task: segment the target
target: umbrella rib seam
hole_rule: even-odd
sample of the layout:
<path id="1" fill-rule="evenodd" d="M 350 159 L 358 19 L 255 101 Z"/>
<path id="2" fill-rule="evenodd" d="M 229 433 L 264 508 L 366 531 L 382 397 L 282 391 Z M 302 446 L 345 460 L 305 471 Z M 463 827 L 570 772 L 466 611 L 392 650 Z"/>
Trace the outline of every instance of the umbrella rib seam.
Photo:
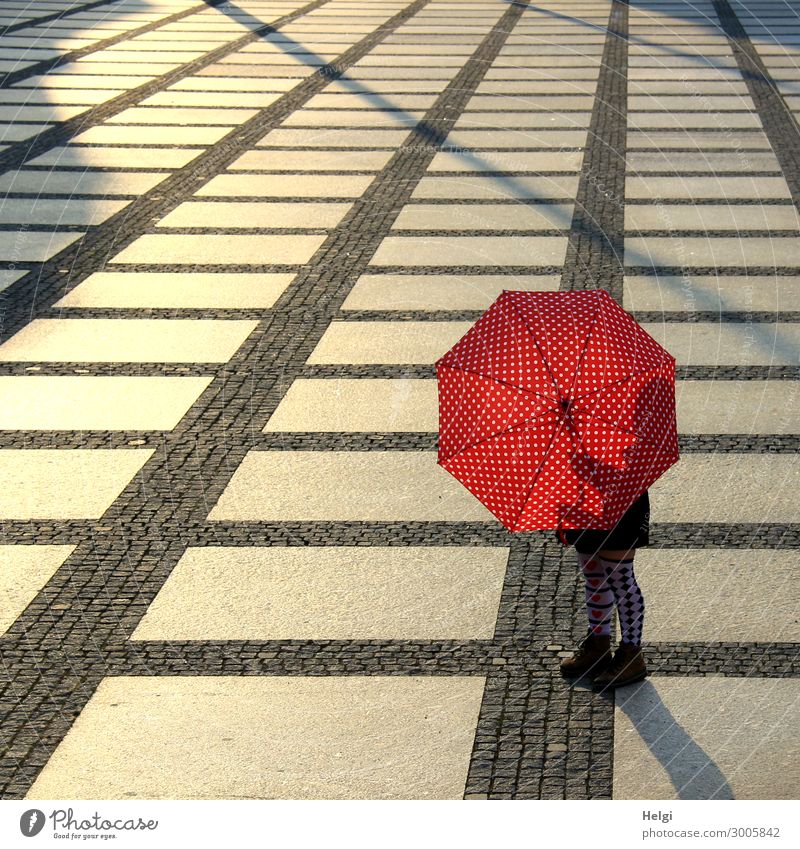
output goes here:
<path id="1" fill-rule="evenodd" d="M 600 316 L 602 307 L 598 305 L 597 311 L 591 326 L 586 336 L 583 349 L 576 364 L 574 375 L 567 396 L 568 398 L 572 396 L 572 391 L 577 383 L 577 379 L 580 368 L 587 351 L 589 343 Z"/>
<path id="2" fill-rule="evenodd" d="M 470 374 L 490 380 L 502 386 L 504 386 L 551 401 L 557 401 L 558 399 L 538 392 L 520 387 L 495 377 L 484 374 L 480 372 L 457 365 L 447 363 L 443 363 L 440 367 L 445 367 L 460 371 L 466 374 Z"/>
<path id="3" fill-rule="evenodd" d="M 520 427 L 528 422 L 541 418 L 550 414 L 556 414 L 557 410 L 551 409 L 543 412 L 535 416 L 526 419 L 510 427 L 505 430 L 490 434 L 482 438 L 471 444 L 464 446 L 443 460 L 448 461 L 457 455 L 463 452 L 473 448 L 499 436 L 512 432 L 514 428 Z"/>
<path id="4" fill-rule="evenodd" d="M 542 360 L 542 363 L 548 374 L 555 388 L 557 398 L 561 399 L 561 393 L 557 382 L 549 367 L 547 360 L 539 345 L 535 335 L 524 319 L 521 313 L 515 307 L 514 311 L 520 322 L 530 337 Z M 513 307 L 513 301 L 511 306 Z"/>

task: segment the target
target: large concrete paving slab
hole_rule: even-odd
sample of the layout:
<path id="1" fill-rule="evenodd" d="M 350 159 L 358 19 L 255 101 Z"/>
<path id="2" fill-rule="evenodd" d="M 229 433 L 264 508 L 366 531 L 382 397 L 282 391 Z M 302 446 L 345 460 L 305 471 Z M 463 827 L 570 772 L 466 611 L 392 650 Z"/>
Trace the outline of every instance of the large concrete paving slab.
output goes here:
<path id="1" fill-rule="evenodd" d="M 800 458 L 792 454 L 761 454 L 741 452 L 715 452 L 711 453 L 684 453 L 680 460 L 650 487 L 651 519 L 654 523 L 768 523 L 797 522 L 798 514 L 794 493 L 800 484 Z"/>
<path id="2" fill-rule="evenodd" d="M 245 152 L 231 164 L 230 169 L 248 169 L 270 171 L 351 171 L 381 170 L 393 155 L 393 151 L 373 151 L 357 150 L 353 151 L 317 150 L 276 151 L 261 149 Z M 271 134 L 265 138 L 270 139 Z"/>
<path id="3" fill-rule="evenodd" d="M 101 517 L 154 453 L 154 449 L 0 449 L 0 478 L 4 481 L 0 492 L 0 519 L 21 520 L 58 519 L 95 519 Z"/>
<path id="4" fill-rule="evenodd" d="M 0 362 L 34 361 L 39 362 L 227 362 L 258 323 L 251 320 L 131 319 L 35 319 L 0 346 Z"/>
<path id="5" fill-rule="evenodd" d="M 509 199 L 513 198 L 548 199 L 574 198 L 577 191 L 579 176 L 575 175 L 548 174 L 539 176 L 528 175 L 498 176 L 465 174 L 451 177 L 442 176 L 423 177 L 417 184 L 411 195 L 414 199 L 429 199 L 438 198 L 450 200 L 461 199 Z"/>
<path id="6" fill-rule="evenodd" d="M 110 194 L 139 196 L 167 178 L 169 174 L 163 173 L 129 172 L 121 171 L 110 172 L 78 171 L 60 171 L 56 170 L 42 171 L 23 169 L 9 170 L 0 176 L 0 190 L 8 192 L 24 192 L 36 195 L 58 195 L 91 194 L 105 196 Z"/>
<path id="7" fill-rule="evenodd" d="M 342 305 L 342 311 L 367 309 L 380 310 L 417 310 L 424 311 L 462 309 L 486 310 L 504 289 L 535 291 L 557 291 L 561 275 L 433 274 L 361 274 Z"/>
<path id="8" fill-rule="evenodd" d="M 318 379 L 299 378 L 293 382 L 264 427 L 263 432 L 416 432 L 438 433 L 439 428 L 437 383 L 435 379 L 336 378 Z M 800 382 L 759 380 L 679 380 L 676 386 L 677 423 L 679 432 L 687 434 L 794 434 L 800 431 Z"/>
<path id="9" fill-rule="evenodd" d="M 199 676 L 105 677 L 27 793 L 26 799 L 398 799 L 462 799 L 485 681 L 483 676 Z"/>
<path id="10" fill-rule="evenodd" d="M 744 200 L 787 199 L 792 198 L 784 177 L 747 177 L 682 175 L 670 177 L 649 176 L 643 177 L 633 176 L 629 174 L 626 178 L 626 197 L 635 200 L 644 199 L 651 201 L 659 198 L 670 199 L 689 199 L 693 200 L 714 199 Z"/>
<path id="11" fill-rule="evenodd" d="M 769 172 L 780 171 L 780 167 L 774 154 L 770 152 L 743 152 L 733 155 L 728 153 L 706 152 L 697 153 L 668 151 L 637 151 L 628 153 L 626 160 L 627 171 L 632 173 L 674 171 L 682 174 L 695 173 L 738 171 L 746 172 L 765 171 Z"/>
<path id="12" fill-rule="evenodd" d="M 18 228 L 13 230 L 0 232 L 0 257 L 9 262 L 43 262 L 51 258 L 80 239 L 85 234 L 81 232 L 45 232 Z"/>
<path id="13" fill-rule="evenodd" d="M 0 376 L 0 430 L 172 430 L 211 382 L 211 377 L 135 376 L 45 376 Z"/>
<path id="14" fill-rule="evenodd" d="M 573 214 L 573 204 L 568 204 L 428 204 L 406 204 L 392 224 L 392 230 L 417 229 L 431 229 L 462 230 L 476 229 L 497 230 L 570 230 Z"/>
<path id="15" fill-rule="evenodd" d="M 478 151 L 451 152 L 447 151 L 435 154 L 428 168 L 428 172 L 445 171 L 526 171 L 538 173 L 553 171 L 576 171 L 580 169 L 583 151 L 563 152 L 494 151 L 485 149 Z"/>
<path id="16" fill-rule="evenodd" d="M 671 642 L 764 642 L 796 642 L 800 631 L 800 588 L 796 583 L 795 552 L 769 549 L 662 549 L 645 547 L 637 551 L 634 568 L 637 581 L 645 598 L 644 643 Z M 619 640 L 621 636 L 618 618 L 615 632 Z"/>
<path id="17" fill-rule="evenodd" d="M 640 205 L 628 205 L 625 210 L 625 225 L 628 230 L 712 230 L 800 230 L 800 218 L 794 206 L 761 204 L 733 205 L 704 205 L 668 204 Z"/>
<path id="18" fill-rule="evenodd" d="M 117 145 L 121 144 L 158 145 L 210 145 L 216 143 L 231 131 L 236 122 L 232 117 L 224 126 L 184 126 L 166 125 L 152 126 L 130 125 L 98 125 L 77 134 L 71 141 L 78 144 Z"/>
<path id="19" fill-rule="evenodd" d="M 13 198 L 5 197 L 0 208 L 0 224 L 45 225 L 61 226 L 65 225 L 94 226 L 101 223 L 130 204 L 131 200 L 108 200 L 57 198 Z M 20 191 L 15 186 L 11 191 Z"/>
<path id="20" fill-rule="evenodd" d="M 798 361 L 800 330 L 793 322 L 743 322 L 640 322 L 641 326 L 674 355 L 680 365 L 796 365 Z M 474 322 L 451 321 L 333 321 L 308 358 L 307 363 L 433 363 L 446 352 L 467 332 Z"/>
<path id="21" fill-rule="evenodd" d="M 281 126 L 286 127 L 300 126 L 389 127 L 403 126 L 408 127 L 415 126 L 424 116 L 424 111 L 401 111 L 382 110 L 377 108 L 360 110 L 321 110 L 299 109 L 292 113 L 282 122 Z"/>
<path id="22" fill-rule="evenodd" d="M 325 240 L 326 235 L 228 234 L 203 233 L 199 234 L 144 234 L 109 260 L 118 263 L 141 263 L 152 264 L 175 263 L 184 265 L 295 264 L 306 262 Z"/>
<path id="23" fill-rule="evenodd" d="M 160 125 L 169 126 L 178 125 L 173 129 L 180 129 L 202 125 L 223 125 L 228 127 L 243 123 L 258 114 L 257 109 L 228 108 L 224 109 L 204 108 L 188 108 L 149 106 L 136 106 L 124 110 L 108 118 L 106 123 L 110 126 L 123 124 L 127 127 L 134 125 Z"/>
<path id="24" fill-rule="evenodd" d="M 682 267 L 741 267 L 743 271 L 752 267 L 771 267 L 794 266 L 800 264 L 800 247 L 796 238 L 741 236 L 742 237 L 647 236 L 643 237 L 626 237 L 625 242 L 625 266 Z"/>
<path id="25" fill-rule="evenodd" d="M 109 271 L 90 274 L 87 278 L 54 304 L 55 307 L 70 308 L 96 307 L 125 309 L 158 308 L 209 309 L 232 309 L 271 308 L 296 275 L 290 273 L 264 272 L 157 272 Z"/>
<path id="26" fill-rule="evenodd" d="M 249 451 L 207 518 L 211 521 L 483 521 L 500 522 L 456 480 L 436 464 L 436 451 Z M 652 521 L 658 523 L 693 522 L 752 523 L 797 521 L 797 510 L 792 494 L 800 484 L 800 460 L 791 455 L 736 453 L 687 454 L 651 487 Z"/>
<path id="27" fill-rule="evenodd" d="M 438 393 L 436 381 L 428 379 L 298 379 L 293 382 L 264 427 L 264 432 L 438 432 Z"/>
<path id="28" fill-rule="evenodd" d="M 541 236 L 424 236 L 388 236 L 384 238 L 370 260 L 370 266 L 389 266 L 402 265 L 411 268 L 418 266 L 451 266 L 455 265 L 474 266 L 500 265 L 542 267 L 562 264 L 566 255 L 567 237 Z"/>
<path id="29" fill-rule="evenodd" d="M 623 306 L 625 310 L 708 311 L 759 311 L 800 310 L 800 276 L 779 274 L 767 275 L 687 275 L 683 276 L 659 274 L 653 275 L 640 275 L 630 274 L 625 277 L 623 297 Z"/>
<path id="30" fill-rule="evenodd" d="M 239 196 L 266 197 L 308 198 L 315 197 L 327 198 L 346 197 L 360 197 L 374 179 L 374 175 L 263 174 L 221 174 L 211 179 L 197 190 L 196 196 Z"/>
<path id="31" fill-rule="evenodd" d="M 368 547 L 346 546 L 292 547 L 207 547 L 187 549 L 132 635 L 132 640 L 466 640 L 493 638 L 509 549 L 484 547 Z"/>
<path id="32" fill-rule="evenodd" d="M 436 463 L 436 453 L 422 451 L 250 451 L 236 470 L 230 482 L 208 515 L 208 521 L 379 521 L 481 521 L 500 523 L 471 493 Z"/>
<path id="33" fill-rule="evenodd" d="M 157 168 L 180 168 L 201 154 L 203 149 L 195 149 L 175 147 L 132 147 L 94 146 L 82 143 L 71 146 L 56 147 L 28 160 L 25 164 L 73 167 L 132 168 L 148 169 Z M 113 176 L 109 174 L 101 174 L 100 178 L 110 181 Z"/>
<path id="34" fill-rule="evenodd" d="M 352 203 L 322 203 L 300 202 L 289 203 L 258 201 L 247 202 L 225 201 L 199 201 L 195 200 L 181 204 L 156 223 L 156 227 L 228 227 L 245 229 L 268 228 L 304 228 L 311 229 L 335 227 L 351 208 Z"/>

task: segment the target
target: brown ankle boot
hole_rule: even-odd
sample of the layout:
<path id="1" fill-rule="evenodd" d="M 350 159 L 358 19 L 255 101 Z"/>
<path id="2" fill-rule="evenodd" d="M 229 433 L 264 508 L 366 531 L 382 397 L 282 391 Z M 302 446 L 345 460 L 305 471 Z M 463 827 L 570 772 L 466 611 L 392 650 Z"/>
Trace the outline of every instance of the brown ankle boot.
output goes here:
<path id="1" fill-rule="evenodd" d="M 565 659 L 560 665 L 561 673 L 570 676 L 579 676 L 588 673 L 593 676 L 603 670 L 612 660 L 610 649 L 611 636 L 588 633 L 578 650 L 573 657 Z"/>
<path id="2" fill-rule="evenodd" d="M 612 662 L 606 670 L 593 679 L 593 688 L 597 690 L 622 686 L 641 680 L 647 675 L 647 671 L 644 658 L 639 645 L 621 642 L 619 643 Z"/>

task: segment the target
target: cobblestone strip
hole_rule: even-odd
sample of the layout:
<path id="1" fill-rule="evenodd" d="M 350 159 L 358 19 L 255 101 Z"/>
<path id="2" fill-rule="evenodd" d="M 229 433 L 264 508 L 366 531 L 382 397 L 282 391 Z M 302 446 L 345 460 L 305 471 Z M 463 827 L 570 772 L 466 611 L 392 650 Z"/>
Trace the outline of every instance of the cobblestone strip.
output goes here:
<path id="1" fill-rule="evenodd" d="M 351 451 L 436 451 L 438 432 L 293 432 L 251 434 L 249 440 L 250 450 Z M 27 449 L 59 447 L 80 449 L 99 448 L 124 448 L 133 445 L 158 450 L 164 443 L 163 432 L 132 430 L 121 431 L 92 430 L 83 432 L 72 430 L 25 431 L 15 430 L 0 430 L 0 449 Z M 696 453 L 735 452 L 793 454 L 800 452 L 800 434 L 782 434 L 726 433 L 721 435 L 707 434 L 679 434 L 679 445 L 681 453 Z"/>
<path id="2" fill-rule="evenodd" d="M 402 671 L 406 674 L 467 674 L 500 677 L 509 672 L 529 674 L 546 683 L 550 673 L 560 660 L 563 633 L 547 646 L 532 651 L 528 634 L 521 629 L 514 640 L 425 641 L 403 640 L 390 641 L 284 640 L 210 642 L 199 644 L 195 641 L 136 641 L 107 654 L 109 675 L 146 674 L 155 667 L 163 674 L 225 674 L 318 674 L 331 668 L 327 658 L 335 657 L 343 672 L 381 674 Z M 800 672 L 800 659 L 795 642 L 674 642 L 656 641 L 645 644 L 644 651 L 658 675 L 678 676 L 690 674 L 773 677 L 797 676 Z M 582 714 L 597 707 L 590 699 L 574 702 L 578 694 L 590 696 L 590 691 L 575 688 L 570 697 L 575 711 L 568 725 L 580 728 L 584 720 Z M 579 765 L 583 772 L 587 772 L 588 762 Z M 597 722 L 604 709 L 591 719 Z M 24 653 L 18 657 L 24 663 Z"/>
<path id="3" fill-rule="evenodd" d="M 102 6 L 112 6 L 121 0 L 96 0 L 96 2 L 85 3 L 51 13 L 39 16 L 12 24 L 0 27 L 0 37 L 8 35 L 23 29 L 35 27 L 58 20 L 64 19 L 74 14 L 87 12 Z M 0 81 L 0 88 L 5 85 L 4 81 Z"/>
<path id="4" fill-rule="evenodd" d="M 286 297 L 260 323 L 227 366 L 154 455 L 99 522 L 88 523 L 80 544 L 0 642 L 0 656 L 22 648 L 29 654 L 25 672 L 9 683 L 0 696 L 7 753 L 0 765 L 0 788 L 7 797 L 22 797 L 107 671 L 108 652 L 121 649 L 186 548 L 185 528 L 204 525 L 210 504 L 215 502 L 249 449 L 248 435 L 264 422 L 285 393 L 284 372 L 300 369 L 326 329 L 348 286 L 366 265 L 397 214 L 397 195 L 405 196 L 423 174 L 463 103 L 469 98 L 521 13 L 520 5 L 510 6 L 412 134 L 413 145 L 403 146 L 315 256 Z M 216 149 L 203 160 L 203 167 L 159 190 L 170 197 L 171 209 L 202 180 L 207 181 L 265 133 L 265 116 L 276 122 L 297 108 L 328 81 L 312 80 L 301 87 L 303 96 L 286 97 L 279 108 L 271 107 L 238 131 L 236 143 Z M 418 0 L 365 40 L 364 50 L 352 49 L 343 54 L 348 64 L 428 3 Z M 314 535 L 318 545 L 334 545 L 325 528 L 303 522 L 301 529 Z M 96 243 L 87 272 L 103 265 L 104 249 Z M 139 220 L 165 212 L 163 201 Z M 394 524 L 383 535 L 384 541 L 396 538 Z M 339 658 L 331 657 L 327 669 L 337 670 Z M 412 176 L 398 169 L 414 169 Z"/>
<path id="5" fill-rule="evenodd" d="M 779 91 L 773 79 L 728 0 L 713 0 L 713 4 L 758 114 L 769 142 L 781 167 L 795 205 L 800 211 L 800 128 Z"/>
<path id="6" fill-rule="evenodd" d="M 623 290 L 625 163 L 627 121 L 627 58 L 628 6 L 626 0 L 613 0 L 608 20 L 606 37 L 565 261 L 559 287 L 561 291 L 603 288 L 621 305 Z M 550 704 L 546 718 L 545 758 L 540 798 L 611 799 L 613 783 L 614 698 L 612 694 L 595 694 L 577 689 L 562 680 L 557 664 L 553 664 L 551 688 L 559 695 L 559 705 Z M 585 633 L 583 590 L 579 585 L 573 549 L 547 542 L 560 548 L 555 566 L 566 604 L 562 605 L 560 620 L 575 624 L 557 640 L 558 621 L 548 622 L 552 643 L 573 648 Z"/>
<path id="7" fill-rule="evenodd" d="M 405 364 L 401 365 L 383 364 L 357 365 L 319 364 L 310 364 L 303 369 L 302 378 L 422 378 L 435 377 L 435 367 L 427 364 Z M 680 380 L 688 379 L 709 380 L 748 380 L 771 379 L 796 380 L 800 377 L 800 368 L 795 366 L 757 365 L 743 366 L 723 365 L 719 366 L 697 365 L 691 366 L 687 365 L 676 368 L 676 377 Z"/>
<path id="8" fill-rule="evenodd" d="M 347 310 L 346 321 L 414 321 L 464 321 L 475 322 L 483 315 L 483 310 L 404 310 Z M 681 323 L 692 322 L 728 322 L 737 323 L 742 321 L 742 313 L 737 311 L 721 312 L 710 310 L 679 311 L 641 310 L 626 310 L 638 323 L 661 322 Z M 800 321 L 800 311 L 783 311 L 779 307 L 772 311 L 747 311 L 748 321 L 763 323 Z M 223 318 L 244 318 L 257 317 L 257 310 L 204 310 L 204 317 Z M 119 310 L 87 308 L 70 308 L 70 314 L 82 317 L 119 317 Z M 135 317 L 158 317 L 158 310 L 126 310 L 126 314 Z M 176 311 L 164 309 L 162 317 L 173 317 Z M 53 317 L 64 314 L 53 310 Z"/>
<path id="9" fill-rule="evenodd" d="M 251 448 L 255 450 L 314 450 L 321 451 L 344 450 L 358 451 L 373 450 L 408 451 L 435 450 L 437 446 L 438 432 L 334 432 L 324 433 L 282 432 L 261 434 L 252 438 Z M 679 447 L 682 452 L 693 453 L 738 452 L 795 454 L 800 450 L 800 434 L 757 434 L 745 433 L 707 434 L 679 434 Z M 98 435 L 96 447 L 108 447 L 116 434 L 112 433 Z M 157 444 L 161 438 L 143 434 L 148 443 Z M 22 447 L 23 439 L 30 440 L 30 435 L 20 438 L 18 447 Z M 0 435 L 7 434 L 19 434 L 15 431 L 0 431 Z M 126 432 L 125 441 L 133 438 L 132 432 Z M 75 439 L 76 448 L 81 443 L 78 435 Z M 124 438 L 117 434 L 117 439 L 121 445 Z"/>
<path id="10" fill-rule="evenodd" d="M 125 307 L 125 317 L 134 319 L 151 318 L 201 317 L 205 319 L 259 319 L 263 314 L 263 309 L 233 308 L 144 308 Z M 473 310 L 433 311 L 410 311 L 356 310 L 347 312 L 347 321 L 477 321 L 482 312 Z M 639 323 L 660 322 L 680 323 L 691 322 L 723 322 L 738 323 L 742 321 L 742 312 L 685 311 L 628 310 L 629 314 Z M 773 311 L 755 311 L 747 313 L 748 321 L 756 323 L 795 322 L 800 321 L 800 311 L 789 310 L 783 311 L 779 306 Z M 86 307 L 69 307 L 69 317 L 82 318 L 120 318 L 120 308 Z M 58 307 L 39 313 L 41 318 L 65 318 L 65 312 Z"/>
<path id="11" fill-rule="evenodd" d="M 603 288 L 621 305 L 623 286 L 625 166 L 627 119 L 627 59 L 628 5 L 626 0 L 614 0 L 609 17 L 608 28 L 589 131 L 588 141 L 583 160 L 569 243 L 560 285 L 562 291 Z"/>
<path id="12" fill-rule="evenodd" d="M 63 362 L 38 363 L 33 366 L 24 362 L 0 363 L 0 376 L 29 374 L 33 372 L 42 375 L 67 375 L 80 374 L 100 376 L 106 375 L 123 376 L 181 375 L 185 376 L 224 375 L 228 370 L 230 365 L 216 363 L 188 365 L 158 362 L 148 363 L 69 363 Z M 435 378 L 435 367 L 425 364 L 373 364 L 367 365 L 311 364 L 304 367 L 296 376 L 306 378 Z M 780 380 L 795 381 L 800 379 L 800 366 L 763 365 L 733 366 L 687 365 L 677 367 L 676 372 L 677 380 Z M 62 314 L 58 318 L 67 318 Z"/>
<path id="13" fill-rule="evenodd" d="M 203 3 L 107 38 L 78 49 L 67 52 L 55 58 L 45 59 L 4 75 L 0 81 L 0 89 L 7 88 L 32 77 L 47 73 L 55 68 L 82 58 L 95 52 L 106 49 L 129 39 L 155 30 L 163 26 L 204 11 L 208 8 L 221 5 L 227 0 L 208 0 Z M 19 29 L 32 27 L 79 12 L 87 11 L 98 6 L 107 5 L 118 0 L 101 0 L 101 2 L 93 3 L 22 24 L 15 24 L 2 31 L 0 35 L 6 35 Z M 19 142 L 20 146 L 26 142 Z"/>
<path id="14" fill-rule="evenodd" d="M 453 544 L 475 546 L 511 546 L 514 541 L 507 534 L 483 523 L 459 522 L 362 522 L 354 525 L 348 522 L 322 521 L 311 523 L 289 522 L 216 522 L 211 526 L 194 516 L 189 516 L 183 523 L 173 522 L 167 526 L 170 532 L 179 533 L 183 546 L 224 545 L 283 546 L 416 545 L 445 546 Z M 739 523 L 686 522 L 682 523 L 655 523 L 651 525 L 651 542 L 657 548 L 761 549 L 800 548 L 800 524 L 781 522 Z M 90 538 L 103 547 L 111 546 L 101 539 L 117 531 L 114 516 L 97 520 L 61 520 L 3 521 L 2 544 L 85 544 Z M 18 642 L 28 644 L 28 635 L 16 626 L 0 639 L 0 652 Z M 573 563 L 566 572 L 577 581 Z"/>
<path id="15" fill-rule="evenodd" d="M 561 659 L 556 652 L 573 643 L 573 618 L 582 608 L 583 588 L 578 586 L 569 554 L 561 545 L 538 536 L 513 535 L 495 635 L 504 652 L 485 661 L 499 671 L 489 674 L 464 798 L 513 798 L 564 799 L 611 798 L 611 748 L 613 737 L 613 698 L 606 694 L 582 692 L 563 680 L 557 667 Z M 584 726 L 581 746 L 567 745 L 575 722 Z"/>

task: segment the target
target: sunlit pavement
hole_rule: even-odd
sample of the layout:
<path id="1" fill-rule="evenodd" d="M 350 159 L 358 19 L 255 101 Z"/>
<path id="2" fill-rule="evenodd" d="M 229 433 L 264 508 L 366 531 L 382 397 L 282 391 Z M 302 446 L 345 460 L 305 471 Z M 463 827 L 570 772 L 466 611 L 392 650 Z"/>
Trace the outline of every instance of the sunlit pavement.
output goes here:
<path id="1" fill-rule="evenodd" d="M 0 599 L 2 794 L 6 799 L 486 799 L 794 799 L 800 792 L 800 590 L 797 583 L 800 305 L 800 7 L 775 0 L 509 3 L 504 0 L 323 0 L 311 3 L 19 2 L 0 8 L 0 165 Z M 436 462 L 438 411 L 434 363 L 505 289 L 560 290 L 603 287 L 676 357 L 681 461 L 651 488 L 651 546 L 638 551 L 635 570 L 645 597 L 646 680 L 605 694 L 561 677 L 558 666 L 585 634 L 584 588 L 573 554 L 546 532 L 511 534 Z"/>

